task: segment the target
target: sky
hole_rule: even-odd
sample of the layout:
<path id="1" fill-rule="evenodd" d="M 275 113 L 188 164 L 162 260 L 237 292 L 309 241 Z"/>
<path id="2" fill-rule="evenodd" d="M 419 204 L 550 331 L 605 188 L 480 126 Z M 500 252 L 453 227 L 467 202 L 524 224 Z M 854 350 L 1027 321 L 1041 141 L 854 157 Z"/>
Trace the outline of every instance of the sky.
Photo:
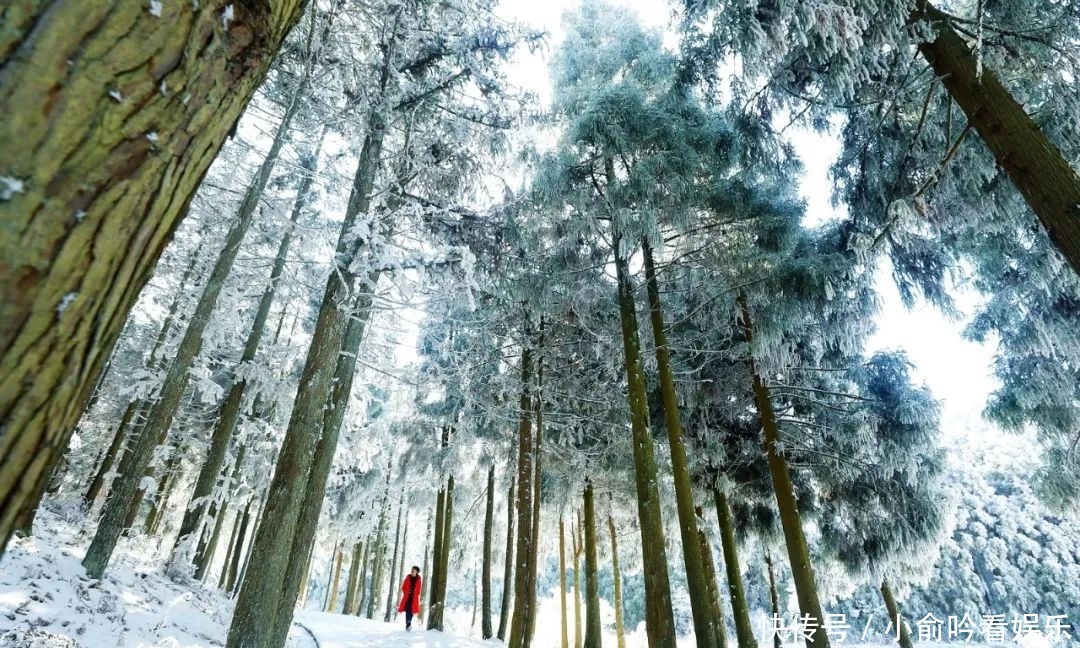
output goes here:
<path id="1" fill-rule="evenodd" d="M 921 303 L 908 310 L 904 305 L 886 267 L 878 270 L 878 286 L 882 307 L 877 332 L 870 341 L 870 351 L 899 349 L 905 351 L 914 366 L 916 380 L 926 383 L 942 404 L 942 426 L 947 445 L 950 437 L 959 438 L 992 431 L 994 427 L 980 416 L 988 396 L 998 385 L 992 374 L 993 348 L 964 339 L 963 329 L 979 299 L 975 293 L 959 294 L 958 301 L 963 315 L 957 321 L 950 320 L 931 305 Z M 517 21 L 548 32 L 547 45 L 538 52 L 518 52 L 511 64 L 509 76 L 511 83 L 533 91 L 546 103 L 551 94 L 547 70 L 548 59 L 562 38 L 562 17 L 565 11 L 578 5 L 580 0 L 503 0 L 495 11 L 500 17 Z M 805 166 L 805 172 L 800 181 L 800 193 L 807 205 L 807 224 L 811 225 L 844 215 L 831 202 L 831 184 L 827 171 L 840 152 L 838 135 L 802 131 L 792 134 L 793 143 Z M 671 4 L 662 0 L 608 0 L 635 9 L 644 25 L 666 30 L 671 18 Z M 674 44 L 674 36 L 669 33 L 664 42 Z"/>

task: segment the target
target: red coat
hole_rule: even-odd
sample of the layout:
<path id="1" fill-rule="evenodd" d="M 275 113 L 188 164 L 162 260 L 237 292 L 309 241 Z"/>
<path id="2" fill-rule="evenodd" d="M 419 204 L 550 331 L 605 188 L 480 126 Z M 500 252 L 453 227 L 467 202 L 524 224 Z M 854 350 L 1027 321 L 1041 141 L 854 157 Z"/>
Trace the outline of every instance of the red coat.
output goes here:
<path id="1" fill-rule="evenodd" d="M 422 586 L 422 578 L 418 575 L 416 579 L 415 587 L 413 591 L 412 602 L 412 612 L 419 616 L 421 609 L 420 605 Z M 406 576 L 401 586 L 402 596 L 397 609 L 400 614 L 406 611 L 406 605 L 409 595 L 409 583 L 411 576 Z"/>

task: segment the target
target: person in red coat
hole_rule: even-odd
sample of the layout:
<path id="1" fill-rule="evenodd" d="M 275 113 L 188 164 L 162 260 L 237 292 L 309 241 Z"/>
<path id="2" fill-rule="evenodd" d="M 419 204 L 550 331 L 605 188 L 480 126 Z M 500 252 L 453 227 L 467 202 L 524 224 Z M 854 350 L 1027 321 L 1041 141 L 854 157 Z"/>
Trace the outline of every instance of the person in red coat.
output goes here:
<path id="1" fill-rule="evenodd" d="M 406 576 L 402 584 L 402 597 L 397 609 L 399 613 L 404 611 L 406 620 L 406 631 L 411 630 L 411 625 L 413 616 L 420 613 L 420 600 L 422 588 L 422 580 L 419 567 L 413 566 L 410 571 L 410 574 Z"/>

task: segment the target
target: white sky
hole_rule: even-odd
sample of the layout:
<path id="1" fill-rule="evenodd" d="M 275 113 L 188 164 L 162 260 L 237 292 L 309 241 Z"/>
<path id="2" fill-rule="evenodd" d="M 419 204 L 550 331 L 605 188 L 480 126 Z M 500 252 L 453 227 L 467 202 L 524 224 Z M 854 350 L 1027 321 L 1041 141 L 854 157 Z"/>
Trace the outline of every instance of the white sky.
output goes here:
<path id="1" fill-rule="evenodd" d="M 910 310 L 905 308 L 886 269 L 879 270 L 878 285 L 883 308 L 878 321 L 878 331 L 870 341 L 870 350 L 903 349 L 915 366 L 915 379 L 926 383 L 943 403 L 943 432 L 952 439 L 981 433 L 993 427 L 980 417 L 988 395 L 997 385 L 992 375 L 992 349 L 966 340 L 961 336 L 964 325 L 978 299 L 977 295 L 963 294 L 958 300 L 965 315 L 960 321 L 951 321 L 930 305 L 920 304 Z M 503 0 L 496 11 L 499 16 L 545 30 L 549 35 L 547 47 L 539 53 L 518 52 L 512 63 L 510 77 L 512 83 L 536 92 L 545 103 L 551 95 L 547 69 L 547 58 L 562 39 L 561 23 L 564 12 L 578 5 L 580 0 Z M 800 184 L 800 193 L 807 203 L 808 222 L 819 222 L 840 215 L 831 204 L 828 169 L 840 151 L 838 137 L 799 131 L 792 139 L 807 170 Z M 661 0 L 609 0 L 635 9 L 644 25 L 664 29 L 669 23 L 672 5 Z"/>

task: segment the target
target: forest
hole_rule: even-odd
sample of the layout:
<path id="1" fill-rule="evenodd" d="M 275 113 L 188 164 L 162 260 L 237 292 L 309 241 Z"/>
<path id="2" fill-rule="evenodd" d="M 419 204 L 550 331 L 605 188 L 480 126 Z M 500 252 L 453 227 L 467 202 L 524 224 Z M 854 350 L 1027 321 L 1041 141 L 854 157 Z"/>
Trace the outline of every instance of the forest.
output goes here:
<path id="1" fill-rule="evenodd" d="M 1052 648 L 1080 645 L 1080 3 L 1075 0 L 219 0 L 13 0 L 0 3 L 0 646 L 15 648 L 602 648 L 836 648 L 963 644 Z"/>

